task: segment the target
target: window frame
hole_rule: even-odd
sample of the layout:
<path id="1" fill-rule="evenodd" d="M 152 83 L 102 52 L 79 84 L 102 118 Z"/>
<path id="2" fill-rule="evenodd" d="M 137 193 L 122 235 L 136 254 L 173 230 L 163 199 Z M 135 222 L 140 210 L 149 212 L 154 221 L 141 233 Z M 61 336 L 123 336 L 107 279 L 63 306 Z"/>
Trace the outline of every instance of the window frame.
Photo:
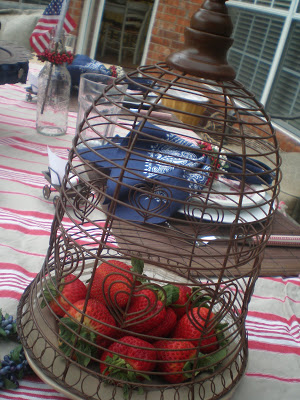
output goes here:
<path id="1" fill-rule="evenodd" d="M 292 0 L 289 9 L 274 8 L 236 0 L 230 0 L 227 4 L 228 8 L 235 8 L 246 11 L 282 17 L 284 19 L 283 26 L 280 37 L 269 72 L 261 95 L 260 102 L 265 106 L 266 106 L 270 97 L 272 89 L 275 83 L 277 74 L 280 64 L 282 55 L 283 55 L 288 41 L 288 37 L 294 21 L 300 21 L 300 0 Z M 280 129 L 286 133 L 294 135 L 299 138 L 299 130 L 291 126 L 285 127 L 287 125 L 283 119 L 281 124 L 276 124 Z"/>

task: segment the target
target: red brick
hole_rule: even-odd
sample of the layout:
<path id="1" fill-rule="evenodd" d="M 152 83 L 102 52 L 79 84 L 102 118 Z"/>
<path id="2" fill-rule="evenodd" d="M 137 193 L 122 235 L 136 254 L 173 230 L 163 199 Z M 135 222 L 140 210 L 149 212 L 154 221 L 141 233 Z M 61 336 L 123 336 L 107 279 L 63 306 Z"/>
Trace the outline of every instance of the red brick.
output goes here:
<path id="1" fill-rule="evenodd" d="M 160 30 L 158 26 L 154 26 L 152 30 L 152 36 L 158 36 L 158 34 Z"/>
<path id="2" fill-rule="evenodd" d="M 164 13 L 165 6 L 160 2 L 157 8 L 157 13 Z"/>
<path id="3" fill-rule="evenodd" d="M 179 40 L 180 36 L 177 32 L 174 32 L 166 30 L 161 29 L 159 30 L 158 31 L 158 36 L 159 36 L 165 39 L 169 39 L 177 41 Z"/>
<path id="4" fill-rule="evenodd" d="M 167 6 L 168 5 L 179 8 L 185 8 L 185 3 L 187 3 L 181 0 L 164 0 L 164 2 Z"/>
<path id="5" fill-rule="evenodd" d="M 173 41 L 172 40 L 171 47 L 177 51 L 177 50 L 182 49 L 183 45 L 183 42 Z"/>
<path id="6" fill-rule="evenodd" d="M 157 17 L 156 20 L 157 21 L 165 23 L 169 23 L 172 24 L 177 23 L 178 17 L 179 16 L 166 14 L 161 12 L 160 17 Z"/>
<path id="7" fill-rule="evenodd" d="M 165 13 L 173 15 L 177 15 L 181 16 L 185 14 L 185 8 L 183 9 L 178 8 L 171 6 L 166 6 L 165 9 Z"/>
<path id="8" fill-rule="evenodd" d="M 177 21 L 177 26 L 190 26 L 190 18 L 178 18 Z"/>
<path id="9" fill-rule="evenodd" d="M 177 32 L 182 35 L 184 35 L 185 29 L 187 27 L 180 25 L 176 25 L 174 28 L 175 32 Z"/>
<path id="10" fill-rule="evenodd" d="M 152 42 L 160 45 L 166 46 L 170 46 L 171 44 L 171 40 L 160 37 L 158 37 L 154 36 L 153 38 L 152 36 Z"/>

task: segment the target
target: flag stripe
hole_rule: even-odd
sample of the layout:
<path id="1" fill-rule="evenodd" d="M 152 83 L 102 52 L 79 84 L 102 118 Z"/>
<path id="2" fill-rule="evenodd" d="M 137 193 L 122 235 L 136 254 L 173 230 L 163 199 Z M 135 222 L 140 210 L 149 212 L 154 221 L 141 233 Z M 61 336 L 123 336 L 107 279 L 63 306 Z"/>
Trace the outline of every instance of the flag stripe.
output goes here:
<path id="1" fill-rule="evenodd" d="M 41 54 L 49 45 L 51 38 L 51 31 L 56 28 L 59 21 L 59 16 L 61 12 L 62 8 L 63 0 L 52 0 L 48 6 L 45 10 L 42 16 L 39 20 L 37 24 L 30 37 L 30 42 L 31 46 L 37 54 Z M 63 25 L 63 29 L 67 34 L 76 28 L 76 24 L 67 11 Z"/>

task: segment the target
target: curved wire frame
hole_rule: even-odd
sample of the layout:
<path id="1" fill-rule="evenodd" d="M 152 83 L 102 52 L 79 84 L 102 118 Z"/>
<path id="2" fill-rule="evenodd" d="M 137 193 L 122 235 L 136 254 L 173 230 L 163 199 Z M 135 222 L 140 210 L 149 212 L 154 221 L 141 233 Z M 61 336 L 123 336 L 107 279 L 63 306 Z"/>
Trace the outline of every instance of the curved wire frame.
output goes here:
<path id="1" fill-rule="evenodd" d="M 216 399 L 230 394 L 243 375 L 247 364 L 248 353 L 245 320 L 250 299 L 259 273 L 275 210 L 280 180 L 278 145 L 270 121 L 261 104 L 238 82 L 216 82 L 176 72 L 163 63 L 141 67 L 114 82 L 95 100 L 79 125 L 79 130 L 74 140 L 53 223 L 48 253 L 41 271 L 23 295 L 18 310 L 18 332 L 29 360 L 40 376 L 59 390 L 79 399 L 122 399 L 125 387 L 129 398 L 141 398 L 137 390 L 142 388 L 145 398 L 176 399 L 181 398 Z M 156 357 L 156 367 L 151 373 L 151 380 L 127 381 L 117 376 L 107 377 L 99 368 L 101 356 L 109 343 L 119 343 L 121 338 L 132 334 L 155 345 L 158 340 L 171 340 L 142 330 L 139 323 L 165 310 L 167 297 L 156 294 L 169 284 L 192 288 L 194 294 L 185 305 L 185 310 L 207 308 L 210 318 L 199 324 L 199 319 L 189 314 L 189 325 L 200 332 L 196 344 L 197 353 L 187 371 L 189 379 L 174 383 L 165 380 L 164 361 Z M 121 268 L 110 273 L 103 301 L 115 324 L 103 323 L 115 333 L 108 335 L 86 323 L 87 310 L 98 265 L 116 260 L 130 264 L 132 259 L 144 263 L 144 272 L 131 270 L 130 277 Z M 77 308 L 79 317 L 75 320 L 69 308 L 72 303 L 63 295 L 64 277 L 71 275 L 85 283 L 87 292 L 82 308 Z M 49 304 L 58 301 L 50 288 L 54 287 L 64 300 L 59 305 L 67 317 L 76 323 L 73 342 L 68 344 L 69 352 L 63 351 L 61 329 L 70 329 L 65 320 L 56 315 Z M 138 314 L 130 314 L 130 306 L 146 289 L 153 292 L 156 300 Z M 82 365 L 79 357 L 85 355 L 78 343 L 82 340 L 93 348 L 88 365 Z M 113 287 L 121 281 L 125 284 L 120 292 L 127 294 L 127 306 L 120 306 Z M 218 343 L 215 349 L 209 351 L 204 339 Z M 97 341 L 81 334 L 85 330 L 97 336 Z M 140 348 L 135 360 L 142 361 L 144 349 Z M 80 183 L 80 190 L 73 184 L 75 176 Z M 189 337 L 175 340 L 188 344 Z M 97 324 L 102 320 L 88 316 Z M 51 298 L 44 295 L 48 287 Z"/>

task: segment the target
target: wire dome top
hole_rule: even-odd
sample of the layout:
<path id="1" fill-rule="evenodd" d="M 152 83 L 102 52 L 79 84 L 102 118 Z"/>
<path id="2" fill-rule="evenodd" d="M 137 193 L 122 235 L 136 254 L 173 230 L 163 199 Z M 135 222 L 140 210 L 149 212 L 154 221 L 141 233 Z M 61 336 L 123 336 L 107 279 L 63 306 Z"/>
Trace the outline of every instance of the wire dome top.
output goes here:
<path id="1" fill-rule="evenodd" d="M 209 50 L 195 50 L 195 45 L 206 43 L 197 32 L 208 30 L 208 35 L 230 44 L 231 25 L 227 17 L 224 1 L 210 0 L 193 17 L 187 36 L 188 49 L 170 56 L 166 63 L 140 67 L 116 80 L 94 99 L 80 124 L 70 152 L 64 180 L 57 203 L 48 252 L 40 273 L 23 295 L 18 311 L 18 331 L 29 360 L 41 376 L 75 398 L 96 400 L 128 398 L 139 399 L 141 391 L 147 400 L 159 398 L 163 400 L 186 398 L 213 400 L 229 398 L 245 371 L 248 355 L 245 321 L 248 306 L 260 268 L 273 221 L 280 180 L 278 145 L 270 120 L 263 107 L 245 87 L 236 81 L 224 54 L 213 55 Z M 75 283 L 81 287 L 82 299 L 75 303 L 64 290 Z M 211 25 L 211 14 L 220 21 L 214 29 Z M 138 378 L 136 374 L 137 363 L 140 367 Z"/>

